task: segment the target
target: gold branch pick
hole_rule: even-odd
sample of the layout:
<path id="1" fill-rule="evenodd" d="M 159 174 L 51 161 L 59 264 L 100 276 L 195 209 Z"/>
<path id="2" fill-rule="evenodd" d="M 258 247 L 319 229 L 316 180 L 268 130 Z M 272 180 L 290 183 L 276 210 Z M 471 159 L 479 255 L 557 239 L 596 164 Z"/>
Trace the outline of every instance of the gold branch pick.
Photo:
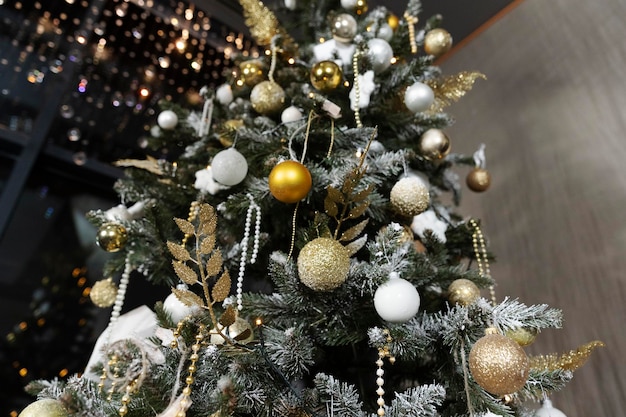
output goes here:
<path id="1" fill-rule="evenodd" d="M 533 369 L 553 371 L 558 370 L 567 370 L 572 371 L 576 370 L 584 365 L 591 354 L 596 348 L 606 346 L 603 342 L 596 340 L 583 345 L 576 349 L 559 355 L 555 353 L 546 355 L 541 355 L 530 357 L 530 365 Z"/>
<path id="2" fill-rule="evenodd" d="M 294 40 L 279 23 L 279 21 L 272 11 L 260 0 L 238 0 L 243 8 L 243 13 L 246 25 L 249 29 L 252 36 L 259 45 L 266 46 L 270 46 L 274 37 L 278 35 L 282 40 L 282 47 L 294 55 L 297 49 L 297 45 Z"/>
<path id="3" fill-rule="evenodd" d="M 476 80 L 480 78 L 486 79 L 485 75 L 479 72 L 464 71 L 455 75 L 447 76 L 427 81 L 426 82 L 431 88 L 435 95 L 435 100 L 428 112 L 435 113 L 441 112 L 446 107 L 457 101 L 464 96 L 467 92 L 471 90 Z"/>

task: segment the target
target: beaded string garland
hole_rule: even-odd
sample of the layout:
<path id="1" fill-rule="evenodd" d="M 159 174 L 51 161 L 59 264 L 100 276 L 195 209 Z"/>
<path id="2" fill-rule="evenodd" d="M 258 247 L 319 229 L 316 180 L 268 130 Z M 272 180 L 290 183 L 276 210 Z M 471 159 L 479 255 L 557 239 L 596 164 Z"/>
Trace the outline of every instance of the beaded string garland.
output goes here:
<path id="1" fill-rule="evenodd" d="M 259 205 L 254 200 L 253 196 L 249 193 L 246 195 L 250 202 L 246 215 L 243 238 L 241 242 L 241 255 L 238 275 L 236 287 L 236 294 L 237 310 L 240 311 L 243 309 L 242 301 L 243 293 L 243 283 L 247 261 L 247 255 L 250 237 L 250 233 L 252 224 L 252 216 L 255 215 L 255 220 L 252 252 L 249 259 L 250 264 L 254 264 L 258 255 L 261 218 L 261 210 Z"/>

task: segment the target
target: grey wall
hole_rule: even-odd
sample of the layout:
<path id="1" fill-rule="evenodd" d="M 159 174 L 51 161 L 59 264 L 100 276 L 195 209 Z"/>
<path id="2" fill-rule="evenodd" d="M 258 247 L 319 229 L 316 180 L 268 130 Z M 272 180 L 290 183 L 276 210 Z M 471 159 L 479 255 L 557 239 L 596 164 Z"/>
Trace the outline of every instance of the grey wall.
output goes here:
<path id="1" fill-rule="evenodd" d="M 483 195 L 465 191 L 462 212 L 483 219 L 484 230 L 498 259 L 492 267 L 498 297 L 513 296 L 528 304 L 547 303 L 564 311 L 564 329 L 544 331 L 527 350 L 530 354 L 564 352 L 595 339 L 603 340 L 608 347 L 596 351 L 566 389 L 553 397 L 553 404 L 569 417 L 626 416 L 626 119 L 626 0 L 526 0 L 442 63 L 443 70 L 449 74 L 468 69 L 481 71 L 487 75 L 488 81 L 478 81 L 474 89 L 460 102 L 448 109 L 458 122 L 449 131 L 454 152 L 472 153 L 481 142 L 487 144 L 488 167 L 493 177 L 492 188 Z"/>

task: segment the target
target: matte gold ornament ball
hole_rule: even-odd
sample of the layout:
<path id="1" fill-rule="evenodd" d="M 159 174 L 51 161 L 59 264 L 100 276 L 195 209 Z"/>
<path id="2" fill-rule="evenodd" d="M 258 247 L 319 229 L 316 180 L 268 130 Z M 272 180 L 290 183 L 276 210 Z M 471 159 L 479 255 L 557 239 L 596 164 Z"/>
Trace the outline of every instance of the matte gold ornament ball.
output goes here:
<path id="1" fill-rule="evenodd" d="M 341 69 L 334 61 L 327 60 L 316 63 L 312 66 L 310 74 L 310 81 L 314 88 L 323 92 L 328 92 L 334 90 L 341 84 L 343 75 Z"/>
<path id="2" fill-rule="evenodd" d="M 340 286 L 347 278 L 350 266 L 350 258 L 347 249 L 335 239 L 321 237 L 308 242 L 301 250 L 297 261 L 298 271 L 300 280 L 303 284 L 312 289 L 318 291 L 330 291 Z"/>
<path id="3" fill-rule="evenodd" d="M 96 238 L 97 244 L 103 249 L 108 252 L 116 252 L 122 249 L 128 241 L 128 234 L 126 228 L 120 224 L 116 223 L 105 223 L 98 230 Z"/>
<path id="4" fill-rule="evenodd" d="M 473 378 L 480 386 L 488 392 L 495 395 L 503 395 L 515 393 L 524 386 L 528 378 L 530 367 L 529 359 L 523 349 L 512 339 L 488 329 L 488 333 L 474 344 L 469 355 L 469 368 Z"/>
<path id="5" fill-rule="evenodd" d="M 420 138 L 418 147 L 421 155 L 425 158 L 432 161 L 440 160 L 449 154 L 451 146 L 449 137 L 442 131 L 438 129 L 432 128 L 424 132 Z"/>
<path id="6" fill-rule="evenodd" d="M 246 85 L 252 87 L 258 84 L 264 80 L 263 68 L 262 64 L 258 61 L 254 60 L 246 61 L 240 64 L 240 71 L 241 77 Z"/>
<path id="7" fill-rule="evenodd" d="M 118 291 L 117 285 L 113 282 L 112 278 L 102 280 L 98 281 L 93 285 L 89 294 L 91 301 L 97 306 L 102 308 L 106 308 L 111 306 L 114 304 Z"/>
<path id="8" fill-rule="evenodd" d="M 452 37 L 449 32 L 444 29 L 440 28 L 436 28 L 427 32 L 424 38 L 424 50 L 427 54 L 431 55 L 438 56 L 442 55 L 450 50 L 452 46 L 453 42 Z"/>
<path id="9" fill-rule="evenodd" d="M 285 203 L 296 203 L 305 197 L 311 189 L 312 183 L 312 178 L 308 169 L 302 164 L 296 161 L 288 160 L 279 163 L 273 168 L 269 175 L 268 180 L 270 193 L 278 200 Z"/>
<path id="10" fill-rule="evenodd" d="M 68 412 L 60 401 L 52 399 L 41 399 L 32 403 L 22 410 L 18 417 L 66 417 L 70 414 Z"/>
<path id="11" fill-rule="evenodd" d="M 448 288 L 448 299 L 452 304 L 456 304 L 464 306 L 470 305 L 480 297 L 480 290 L 475 283 L 467 279 L 457 279 L 450 284 Z"/>
<path id="12" fill-rule="evenodd" d="M 407 217 L 413 217 L 423 212 L 429 207 L 430 201 L 429 190 L 421 179 L 413 177 L 406 177 L 399 180 L 392 188 L 390 194 L 390 201 L 393 208 L 401 215 Z"/>
<path id="13" fill-rule="evenodd" d="M 478 167 L 474 167 L 468 174 L 466 178 L 466 183 L 468 187 L 473 191 L 477 192 L 481 192 L 486 191 L 489 187 L 491 183 L 491 178 L 490 174 L 486 169 Z"/>
<path id="14" fill-rule="evenodd" d="M 285 93 L 282 87 L 275 82 L 269 81 L 263 81 L 254 86 L 250 94 L 250 101 L 252 106 L 255 111 L 263 115 L 272 115 L 281 110 L 285 102 Z"/>

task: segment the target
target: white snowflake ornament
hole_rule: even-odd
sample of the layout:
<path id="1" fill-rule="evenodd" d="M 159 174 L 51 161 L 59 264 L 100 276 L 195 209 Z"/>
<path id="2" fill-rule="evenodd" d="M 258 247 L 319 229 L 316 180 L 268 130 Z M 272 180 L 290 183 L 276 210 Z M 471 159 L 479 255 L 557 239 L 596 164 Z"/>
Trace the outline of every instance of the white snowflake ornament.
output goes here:
<path id="1" fill-rule="evenodd" d="M 421 238 L 425 238 L 425 231 L 430 230 L 437 239 L 443 243 L 447 242 L 446 241 L 445 233 L 447 229 L 447 225 L 444 221 L 440 220 L 432 209 L 430 209 L 413 217 L 411 228 L 413 232 Z"/>
<path id="2" fill-rule="evenodd" d="M 371 95 L 374 91 L 376 89 L 376 85 L 374 81 L 374 71 L 368 70 L 363 74 L 359 74 L 358 79 L 359 95 L 359 99 L 358 108 L 362 109 L 368 107 L 370 102 Z M 353 87 L 350 92 L 349 95 L 352 110 L 357 108 L 356 97 L 356 87 Z"/>

